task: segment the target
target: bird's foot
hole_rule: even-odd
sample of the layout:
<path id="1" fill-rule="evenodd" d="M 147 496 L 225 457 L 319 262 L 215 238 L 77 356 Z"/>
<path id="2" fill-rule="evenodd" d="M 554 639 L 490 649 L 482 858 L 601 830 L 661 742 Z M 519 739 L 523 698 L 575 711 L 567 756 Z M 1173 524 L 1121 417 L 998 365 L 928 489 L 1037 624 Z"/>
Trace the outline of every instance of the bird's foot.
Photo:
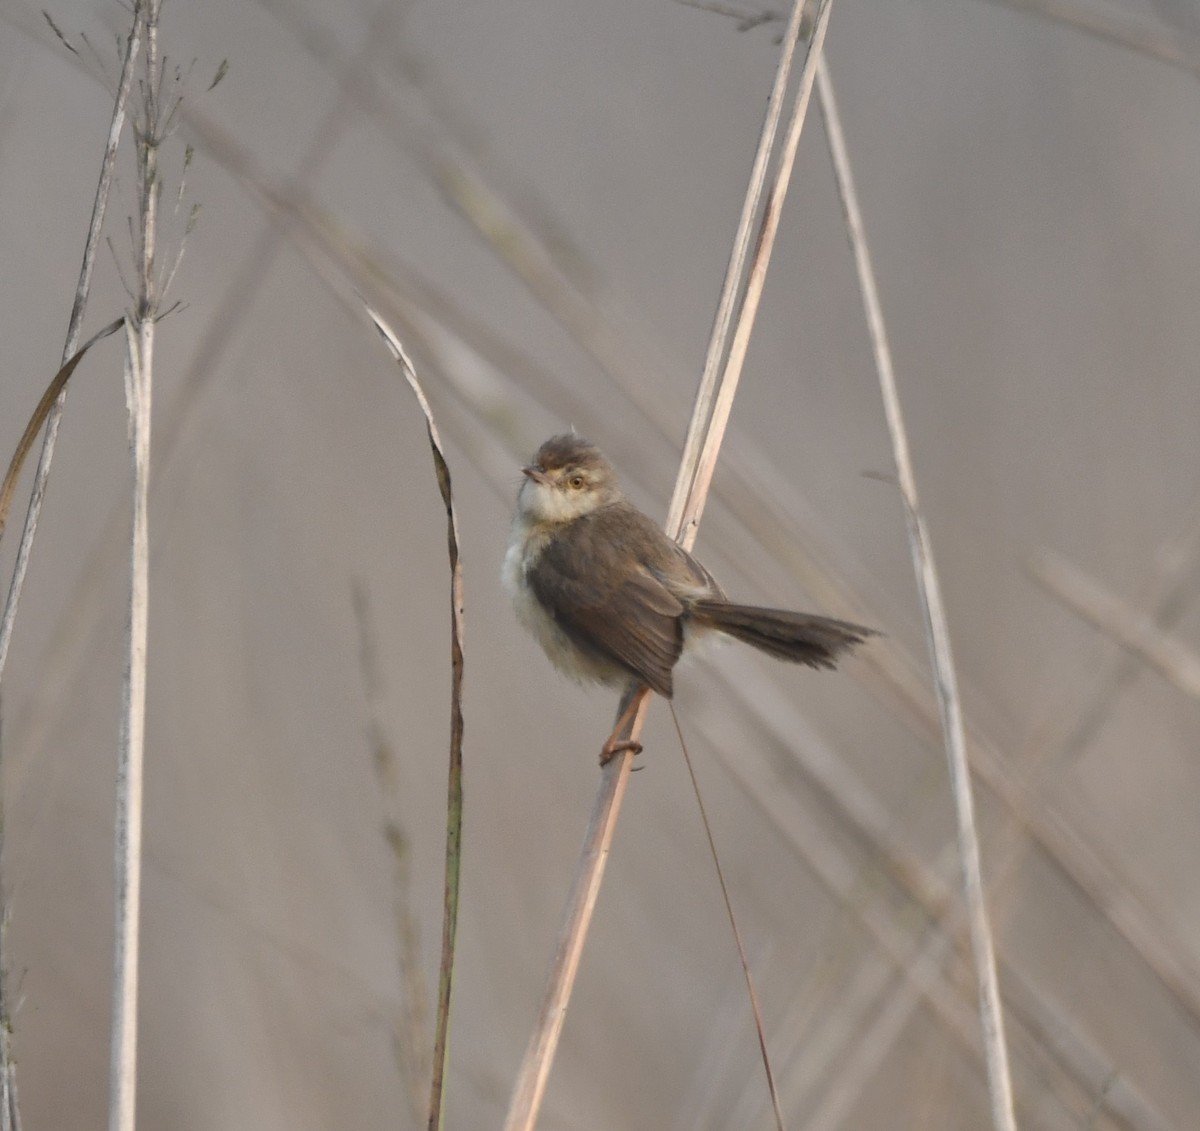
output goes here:
<path id="1" fill-rule="evenodd" d="M 642 752 L 643 748 L 642 744 L 636 740 L 626 739 L 619 739 L 614 732 L 604 744 L 600 753 L 599 760 L 601 767 L 606 766 L 616 755 L 629 751 L 635 756 Z"/>

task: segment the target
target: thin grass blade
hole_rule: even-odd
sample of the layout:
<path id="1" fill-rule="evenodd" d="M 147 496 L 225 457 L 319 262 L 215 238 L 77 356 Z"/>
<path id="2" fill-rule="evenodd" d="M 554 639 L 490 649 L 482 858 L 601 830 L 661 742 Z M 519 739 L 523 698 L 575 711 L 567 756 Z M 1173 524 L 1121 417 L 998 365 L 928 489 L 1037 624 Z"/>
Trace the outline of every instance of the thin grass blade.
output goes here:
<path id="1" fill-rule="evenodd" d="M 73 354 L 53 377 L 34 411 L 16 447 L 0 489 L 0 539 L 3 535 L 16 486 L 22 468 L 34 441 L 82 359 L 94 344 L 118 331 L 126 321 L 121 316 L 98 332 Z"/>
<path id="2" fill-rule="evenodd" d="M 365 304 L 367 312 L 395 358 L 425 417 L 439 490 L 447 512 L 447 533 L 451 580 L 451 661 L 452 665 L 451 714 L 443 932 L 428 1128 L 437 1131 L 442 1126 L 444 1081 L 448 1057 L 448 1039 L 453 965 L 457 926 L 461 857 L 463 796 L 462 775 L 463 718 L 462 709 L 462 690 L 464 663 L 464 597 L 456 512 L 454 507 L 450 473 L 432 410 L 417 377 L 414 367 L 399 339 L 378 313 Z"/>

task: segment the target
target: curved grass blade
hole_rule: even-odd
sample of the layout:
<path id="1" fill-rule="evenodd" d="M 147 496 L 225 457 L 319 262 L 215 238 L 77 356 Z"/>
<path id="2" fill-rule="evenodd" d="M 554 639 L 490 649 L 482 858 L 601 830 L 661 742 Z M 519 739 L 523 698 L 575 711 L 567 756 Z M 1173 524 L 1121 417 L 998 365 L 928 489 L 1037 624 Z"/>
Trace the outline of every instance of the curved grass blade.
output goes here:
<path id="1" fill-rule="evenodd" d="M 431 408 L 417 377 L 412 363 L 398 338 L 378 313 L 364 303 L 366 310 L 394 356 L 425 417 L 439 490 L 446 508 L 452 608 L 451 657 L 452 668 L 450 756 L 448 783 L 447 831 L 442 948 L 428 1126 L 429 1131 L 438 1131 L 442 1124 L 444 1079 L 448 1053 L 448 1026 L 458 908 L 462 829 L 462 753 L 463 731 L 462 699 L 464 616 L 464 599 L 456 514 L 453 503 L 450 474 Z"/>
<path id="2" fill-rule="evenodd" d="M 0 538 L 2 538 L 21 469 L 34 441 L 67 383 L 84 356 L 95 343 L 115 333 L 125 322 L 125 318 L 121 317 L 100 330 L 69 358 L 52 379 L 33 413 L 15 450 L 0 490 Z"/>

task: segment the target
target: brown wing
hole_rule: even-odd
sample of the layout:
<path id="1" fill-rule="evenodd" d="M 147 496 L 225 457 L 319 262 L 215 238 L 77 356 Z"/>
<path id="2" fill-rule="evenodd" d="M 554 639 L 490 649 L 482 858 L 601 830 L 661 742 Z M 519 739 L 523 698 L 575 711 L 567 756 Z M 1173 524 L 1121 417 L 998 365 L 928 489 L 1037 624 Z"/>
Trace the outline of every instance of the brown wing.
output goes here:
<path id="1" fill-rule="evenodd" d="M 724 599 L 724 594 L 720 586 L 704 566 L 682 547 L 663 534 L 661 543 L 656 547 L 657 553 L 644 563 L 651 573 L 671 592 L 689 605 L 697 599 Z"/>
<path id="2" fill-rule="evenodd" d="M 535 595 L 569 637 L 584 650 L 613 662 L 667 698 L 673 693 L 672 670 L 683 648 L 683 605 L 653 572 L 643 566 L 648 537 L 666 538 L 649 520 L 627 504 L 617 504 L 563 526 L 527 575 Z"/>

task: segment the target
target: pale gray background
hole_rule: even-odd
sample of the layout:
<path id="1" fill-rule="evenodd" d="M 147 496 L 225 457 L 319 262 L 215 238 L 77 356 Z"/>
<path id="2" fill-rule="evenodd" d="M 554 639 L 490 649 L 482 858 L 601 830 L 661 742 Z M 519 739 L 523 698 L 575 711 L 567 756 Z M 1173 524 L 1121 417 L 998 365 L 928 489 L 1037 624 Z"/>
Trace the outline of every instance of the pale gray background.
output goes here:
<path id="1" fill-rule="evenodd" d="M 290 4 L 215 1 L 165 5 L 162 50 L 186 67 L 185 123 L 162 159 L 174 179 L 187 141 L 197 145 L 187 195 L 203 207 L 171 295 L 185 306 L 161 324 L 157 367 L 140 1114 L 145 1129 L 416 1127 L 391 1047 L 401 988 L 383 800 L 373 771 L 351 587 L 367 591 L 383 689 L 378 719 L 395 751 L 424 971 L 433 985 L 439 935 L 448 679 L 444 526 L 419 415 L 385 349 L 345 297 L 373 280 L 343 272 L 260 194 L 293 192 L 398 277 L 416 269 L 528 358 L 500 373 L 452 342 L 417 354 L 448 442 L 463 531 L 468 620 L 465 868 L 447 1127 L 497 1127 L 534 1013 L 587 814 L 614 696 L 563 682 L 515 625 L 497 580 L 519 461 L 549 432 L 575 423 L 612 453 L 636 499 L 662 516 L 777 54 L 778 24 L 740 34 L 731 20 L 662 0 Z M 1055 818 L 1101 857 L 1200 985 L 1198 707 L 1156 674 L 1141 669 L 1082 751 L 1037 776 L 1016 754 L 1078 712 L 1112 646 L 1038 589 L 1026 564 L 1053 548 L 1130 600 L 1152 574 L 1155 551 L 1187 522 L 1199 488 L 1200 87 L 1192 74 L 985 0 L 836 0 L 827 46 L 859 182 L 970 717 Z M 908 948 L 924 920 L 800 762 L 820 750 L 861 785 L 892 845 L 957 881 L 942 750 L 878 695 L 864 659 L 833 676 L 775 666 L 730 646 L 680 674 L 678 696 L 760 988 L 791 1126 L 806 1127 L 867 1052 L 866 1033 L 906 984 L 862 921 L 890 924 Z M 29 1130 L 99 1126 L 107 1092 L 112 824 L 128 484 L 119 344 L 101 345 L 78 372 L 4 685 L 6 861 L 21 1103 Z M 625 809 L 542 1120 L 544 1128 L 766 1128 L 771 1122 L 738 965 L 674 735 L 658 703 Z M 864 475 L 892 464 L 818 116 L 807 127 L 727 452 L 774 465 L 779 505 L 821 538 L 894 649 L 925 650 L 896 491 Z M 0 8 L 0 237 L 4 356 L 0 453 L 8 454 L 59 356 L 112 102 L 82 32 L 114 78 L 123 6 L 62 0 L 48 10 L 84 58 L 66 51 L 32 2 Z M 1096 1061 L 1092 1086 L 1065 1090 L 1036 1039 L 1013 1039 L 1019 1115 L 1025 1127 L 1196 1126 L 1200 1118 L 1200 1023 L 1040 849 L 992 896 L 1001 952 L 1033 997 L 1071 1027 Z M 467 163 L 531 221 L 569 237 L 641 385 L 664 409 L 665 439 L 463 221 L 432 178 L 437 155 Z M 918 1004 L 835 1126 L 970 1129 L 986 1125 L 984 1077 L 963 1039 Z M 738 597 L 841 612 L 714 501 L 698 551 Z M 104 249 L 86 331 L 118 315 L 127 301 Z M 125 264 L 134 177 L 125 151 L 107 232 Z M 1126 1 L 1120 11 L 1168 38 L 1194 11 Z M 1104 1105 L 1103 1090 L 1134 1089 L 1156 1122 L 1123 1122 Z M 986 871 L 1010 815 L 982 788 Z M 974 996 L 961 960 L 935 976 L 968 1011 Z M 822 883 L 812 845 L 847 868 L 841 897 Z M 259 185 L 210 144 L 214 129 L 248 156 Z M 1177 632 L 1200 646 L 1194 584 Z M 752 711 L 720 677 L 761 692 Z M 0 550 L 7 579 L 21 515 Z M 874 971 L 883 993 L 854 997 Z M 203 93 L 223 58 L 229 76 Z"/>

